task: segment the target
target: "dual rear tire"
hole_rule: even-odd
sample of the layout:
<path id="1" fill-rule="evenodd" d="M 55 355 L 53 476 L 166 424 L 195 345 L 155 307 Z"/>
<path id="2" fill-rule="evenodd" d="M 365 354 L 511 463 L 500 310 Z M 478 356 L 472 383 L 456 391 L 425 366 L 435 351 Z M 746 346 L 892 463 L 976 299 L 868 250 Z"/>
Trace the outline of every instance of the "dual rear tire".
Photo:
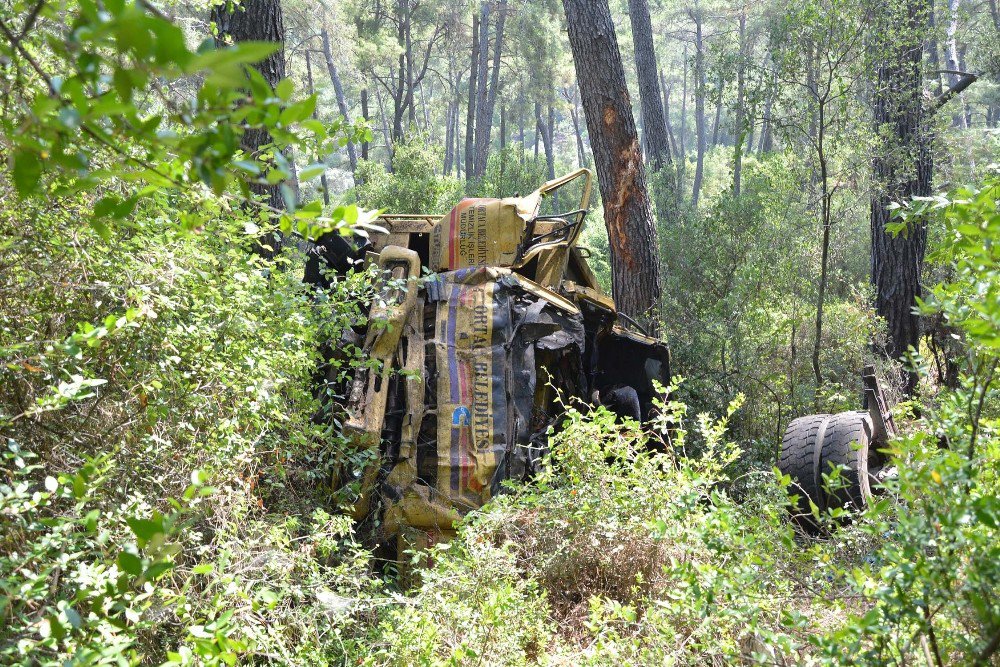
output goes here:
<path id="1" fill-rule="evenodd" d="M 810 506 L 810 500 L 818 507 L 821 513 L 834 508 L 864 508 L 873 498 L 873 483 L 882 467 L 883 463 L 877 444 L 873 443 L 871 419 L 867 411 L 851 411 L 832 415 L 826 414 L 810 415 L 793 420 L 784 433 L 778 467 L 781 473 L 791 477 L 794 487 L 793 492 L 799 496 L 797 513 L 807 524 L 815 523 Z M 829 476 L 836 470 L 840 470 L 839 481 L 829 484 Z"/>

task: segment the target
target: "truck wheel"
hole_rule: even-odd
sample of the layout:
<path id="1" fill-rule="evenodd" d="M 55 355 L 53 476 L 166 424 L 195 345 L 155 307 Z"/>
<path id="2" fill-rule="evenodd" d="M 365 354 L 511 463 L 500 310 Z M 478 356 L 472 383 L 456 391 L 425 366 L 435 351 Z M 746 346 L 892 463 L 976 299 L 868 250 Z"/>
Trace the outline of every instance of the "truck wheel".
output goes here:
<path id="1" fill-rule="evenodd" d="M 817 455 L 816 450 L 817 440 L 824 438 L 826 425 L 832 416 L 827 414 L 818 414 L 797 418 L 790 423 L 784 434 L 778 468 L 782 474 L 790 476 L 795 487 L 794 493 L 799 494 L 798 513 L 811 516 L 809 502 L 810 498 L 818 507 L 823 508 L 822 489 L 817 480 Z"/>
<path id="2" fill-rule="evenodd" d="M 854 411 L 835 414 L 828 422 L 822 447 L 820 471 L 828 475 L 837 467 L 842 466 L 838 488 L 825 492 L 827 507 L 844 507 L 849 504 L 856 508 L 863 508 L 872 499 L 871 478 L 879 472 L 883 463 L 882 458 L 872 440 L 872 430 L 867 411 Z M 821 474 L 817 482 L 822 486 L 823 482 Z"/>

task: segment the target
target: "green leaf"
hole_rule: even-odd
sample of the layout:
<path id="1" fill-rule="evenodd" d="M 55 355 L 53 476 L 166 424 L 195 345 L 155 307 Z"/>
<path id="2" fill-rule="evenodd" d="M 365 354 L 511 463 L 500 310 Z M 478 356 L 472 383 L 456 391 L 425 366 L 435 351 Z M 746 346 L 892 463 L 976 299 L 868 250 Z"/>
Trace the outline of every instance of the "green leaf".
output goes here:
<path id="1" fill-rule="evenodd" d="M 152 539 L 155 535 L 163 533 L 162 517 L 154 514 L 154 518 L 151 520 L 132 517 L 127 519 L 127 523 L 135 535 L 144 542 Z"/>
<path id="2" fill-rule="evenodd" d="M 118 554 L 117 563 L 121 570 L 129 574 L 137 577 L 142 575 L 143 569 L 142 559 L 136 555 L 125 551 L 123 551 Z"/>
<path id="3" fill-rule="evenodd" d="M 274 90 L 277 96 L 284 101 L 289 101 L 294 91 L 294 84 L 288 77 L 278 82 Z"/>
<path id="4" fill-rule="evenodd" d="M 328 167 L 323 163 L 315 163 L 306 167 L 300 172 L 299 177 L 300 182 L 308 181 L 325 173 Z"/>
<path id="5" fill-rule="evenodd" d="M 15 153 L 12 174 L 15 187 L 20 197 L 25 197 L 31 194 L 36 190 L 42 171 L 42 165 L 38 155 L 31 151 L 22 150 Z"/>
<path id="6" fill-rule="evenodd" d="M 111 234 L 111 230 L 104 221 L 97 217 L 93 217 L 90 221 L 90 225 L 101 238 L 106 241 L 110 240 Z"/>
<path id="7" fill-rule="evenodd" d="M 256 64 L 273 54 L 282 46 L 278 43 L 254 41 L 240 43 L 231 47 L 227 47 L 204 52 L 192 59 L 186 67 L 186 71 L 190 73 L 203 70 L 217 70 L 227 65 L 242 64 Z"/>

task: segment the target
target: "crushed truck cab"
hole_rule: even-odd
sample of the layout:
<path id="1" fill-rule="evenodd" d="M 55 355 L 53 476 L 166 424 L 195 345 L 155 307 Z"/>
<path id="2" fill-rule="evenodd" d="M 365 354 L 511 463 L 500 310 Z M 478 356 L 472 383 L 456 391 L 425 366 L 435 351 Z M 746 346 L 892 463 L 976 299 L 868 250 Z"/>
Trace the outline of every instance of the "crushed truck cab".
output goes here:
<path id="1" fill-rule="evenodd" d="M 452 536 L 455 522 L 501 492 L 503 481 L 530 479 L 546 451 L 547 432 L 558 425 L 565 405 L 572 400 L 604 404 L 627 416 L 645 420 L 652 409 L 656 383 L 669 384 L 669 354 L 665 344 L 640 332 L 617 313 L 613 300 L 603 293 L 587 263 L 587 252 L 577 246 L 591 194 L 592 172 L 582 169 L 548 183 L 526 197 L 465 199 L 446 215 L 383 215 L 378 223 L 386 232 L 373 235 L 369 260 L 381 267 L 386 280 L 382 299 L 372 309 L 362 352 L 373 362 L 358 370 L 349 389 L 345 429 L 357 443 L 379 451 L 377 461 L 363 475 L 355 517 L 371 526 L 377 543 L 389 546 L 390 556 Z M 571 189 L 579 190 L 578 206 L 564 213 L 542 214 L 541 210 Z"/>

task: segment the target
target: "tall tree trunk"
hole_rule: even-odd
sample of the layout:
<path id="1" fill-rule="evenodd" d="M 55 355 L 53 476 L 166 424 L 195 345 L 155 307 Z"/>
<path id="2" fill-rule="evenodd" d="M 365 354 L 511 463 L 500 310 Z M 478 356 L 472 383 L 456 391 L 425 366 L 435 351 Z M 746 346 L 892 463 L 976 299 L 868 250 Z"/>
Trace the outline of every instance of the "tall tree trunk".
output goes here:
<path id="1" fill-rule="evenodd" d="M 683 67 L 682 90 L 680 130 L 679 143 L 680 155 L 678 175 L 678 193 L 683 192 L 687 163 L 686 143 L 687 121 L 688 81 L 688 45 L 685 41 L 683 56 Z"/>
<path id="2" fill-rule="evenodd" d="M 519 163 L 524 164 L 524 155 L 526 148 L 525 125 L 525 105 L 524 86 L 522 81 L 519 88 L 518 119 L 518 133 L 520 146 L 519 153 Z"/>
<path id="3" fill-rule="evenodd" d="M 747 138 L 746 115 L 744 107 L 745 101 L 745 71 L 747 58 L 746 49 L 746 9 L 745 4 L 739 16 L 739 50 L 740 58 L 737 68 L 737 86 L 736 119 L 735 130 L 736 134 L 733 176 L 733 196 L 739 198 L 741 193 L 742 165 L 744 150 L 744 143 Z M 746 143 L 752 144 L 752 140 Z"/>
<path id="4" fill-rule="evenodd" d="M 407 79 L 407 46 L 408 39 L 407 35 L 408 21 L 407 17 L 409 0 L 396 0 L 397 46 L 399 51 L 397 59 L 396 84 L 392 93 L 393 107 L 392 143 L 400 141 L 404 136 L 403 119 L 406 111 L 407 91 L 406 83 Z"/>
<path id="5" fill-rule="evenodd" d="M 667 85 L 665 75 L 661 69 L 660 76 L 660 81 L 663 97 L 664 118 L 672 155 L 679 160 L 684 159 L 679 150 L 677 140 L 672 125 L 670 114 L 670 103 L 672 91 L 672 85 Z M 679 200 L 680 195 L 679 188 L 674 187 Z"/>
<path id="6" fill-rule="evenodd" d="M 659 303 L 661 289 L 657 238 L 625 75 L 607 0 L 563 0 L 572 52 L 602 197 L 610 245 L 613 292 L 618 309 L 626 315 L 647 320 L 655 329 L 655 311 Z"/>
<path id="7" fill-rule="evenodd" d="M 479 73 L 480 39 L 480 20 L 478 14 L 473 14 L 472 33 L 472 46 L 468 93 L 468 101 L 465 140 L 465 171 L 467 186 L 471 183 L 473 172 L 476 106 L 478 97 L 477 92 Z"/>
<path id="8" fill-rule="evenodd" d="M 507 125 L 506 120 L 507 116 L 506 111 L 507 108 L 505 104 L 501 104 L 500 111 L 499 145 L 502 152 L 507 147 Z"/>
<path id="9" fill-rule="evenodd" d="M 230 13 L 226 4 L 213 6 L 210 19 L 217 25 L 216 43 L 222 46 L 230 40 L 235 43 L 257 41 L 276 43 L 281 46 L 278 50 L 253 66 L 273 88 L 286 76 L 284 45 L 285 33 L 280 0 L 245 0 Z M 286 203 L 281 191 L 282 184 L 293 191 L 298 187 L 293 177 L 281 184 L 254 183 L 250 185 L 251 191 L 262 197 L 263 201 L 275 211 L 286 209 Z M 259 158 L 263 147 L 272 143 L 272 138 L 266 130 L 258 128 L 247 128 L 241 137 L 241 146 L 245 152 Z M 280 235 L 276 232 L 273 238 L 260 238 L 254 250 L 264 258 L 273 258 L 281 247 Z"/>
<path id="10" fill-rule="evenodd" d="M 919 0 L 908 0 L 901 11 L 892 9 L 895 5 L 886 5 L 875 29 L 876 83 L 874 94 L 874 135 L 885 138 L 885 143 L 876 150 L 872 163 L 874 192 L 871 203 L 871 280 L 875 290 L 875 311 L 887 322 L 889 338 L 884 351 L 893 358 L 903 357 L 909 347 L 918 347 L 920 335 L 920 317 L 912 311 L 921 293 L 920 281 L 927 239 L 927 227 L 919 222 L 904 234 L 892 235 L 885 230 L 891 216 L 888 206 L 892 202 L 931 194 L 932 164 L 922 104 L 922 18 L 925 5 Z M 904 378 L 904 390 L 910 395 L 916 390 L 917 378 L 916 373 L 907 373 Z"/>
<path id="11" fill-rule="evenodd" d="M 392 168 L 392 160 L 393 150 L 389 126 L 388 117 L 381 93 L 380 86 L 375 86 L 376 100 L 379 110 L 382 132 L 387 154 L 388 168 L 390 172 Z"/>
<path id="12" fill-rule="evenodd" d="M 773 89 L 769 93 L 766 99 L 763 116 L 763 122 L 761 131 L 760 142 L 758 149 L 758 153 L 767 153 L 773 150 L 772 110 L 776 93 Z M 776 86 L 775 76 L 772 72 L 772 87 Z"/>
<path id="13" fill-rule="evenodd" d="M 311 52 L 305 49 L 305 58 L 307 78 L 307 89 L 310 96 L 315 95 L 315 90 L 311 64 Z M 320 177 L 323 200 L 325 205 L 329 205 L 330 201 L 329 193 L 328 180 L 324 170 Z M 314 120 L 318 118 L 318 112 L 315 106 L 311 115 Z M 315 160 L 319 161 L 319 156 L 315 156 Z"/>
<path id="14" fill-rule="evenodd" d="M 549 120 L 547 124 L 542 115 L 542 108 L 541 104 L 536 104 L 536 124 L 541 135 L 545 155 L 547 170 L 547 175 L 550 180 L 555 177 L 554 166 L 554 148 L 552 144 L 553 135 L 551 128 L 551 124 L 553 120 L 553 109 L 549 105 Z"/>
<path id="15" fill-rule="evenodd" d="M 703 176 L 704 166 L 704 158 L 707 147 L 707 140 L 705 110 L 705 47 L 703 35 L 703 24 L 700 10 L 696 7 L 694 11 L 689 11 L 689 15 L 695 23 L 695 45 L 696 49 L 695 58 L 695 120 L 697 135 L 697 145 L 696 166 L 692 189 L 692 206 L 697 208 Z"/>
<path id="16" fill-rule="evenodd" d="M 460 123 L 459 119 L 460 113 L 460 101 L 458 98 L 458 91 L 456 91 L 456 98 L 454 106 L 453 121 L 453 131 L 452 135 L 454 144 L 452 153 L 453 155 L 453 164 L 456 178 L 461 178 L 461 168 L 462 162 L 461 155 L 462 139 L 460 135 Z"/>
<path id="17" fill-rule="evenodd" d="M 822 343 L 824 304 L 828 271 L 830 238 L 832 215 L 832 193 L 829 186 L 829 172 L 825 141 L 827 125 L 826 114 L 827 99 L 825 95 L 818 98 L 818 118 L 816 143 L 817 159 L 820 170 L 821 202 L 821 226 L 822 230 L 820 280 L 818 284 L 814 347 L 811 359 L 816 386 L 814 402 L 815 408 L 819 409 L 820 389 L 823 383 L 820 361 Z"/>
<path id="18" fill-rule="evenodd" d="M 362 118 L 367 123 L 369 122 L 368 93 L 368 88 L 363 88 L 360 93 L 360 99 Z M 370 142 L 364 140 L 361 144 L 361 158 L 365 160 L 369 159 Z"/>
<path id="19" fill-rule="evenodd" d="M 541 121 L 541 103 L 536 101 L 535 104 L 535 122 L 534 145 L 534 158 L 536 163 L 539 156 L 539 151 L 542 139 L 543 139 L 543 129 Z"/>
<path id="20" fill-rule="evenodd" d="M 632 28 L 641 113 L 643 121 L 643 135 L 646 141 L 650 179 L 653 183 L 654 203 L 658 222 L 662 225 L 674 224 L 676 220 L 676 181 L 672 161 L 665 114 L 661 99 L 658 78 L 658 67 L 654 47 L 651 23 L 647 0 L 629 0 L 629 9 Z"/>
<path id="21" fill-rule="evenodd" d="M 940 95 L 943 91 L 942 77 L 939 50 L 939 45 L 937 37 L 936 13 L 934 0 L 928 0 L 928 33 L 926 47 L 928 61 L 930 69 L 933 74 L 935 94 Z"/>
<path id="22" fill-rule="evenodd" d="M 958 18 L 960 6 L 960 0 L 948 0 L 949 16 L 949 21 L 947 29 L 947 68 L 953 72 L 949 74 L 949 86 L 955 86 L 961 77 L 956 72 L 960 71 L 963 66 L 959 53 L 957 38 L 958 26 Z M 964 129 L 968 128 L 967 112 L 964 93 L 960 98 L 960 109 L 954 114 L 953 121 L 954 126 Z"/>
<path id="23" fill-rule="evenodd" d="M 720 73 L 718 84 L 718 97 L 712 129 L 712 135 L 711 144 L 713 147 L 719 145 L 719 136 L 723 106 L 723 100 L 725 85 L 725 80 Z"/>
<path id="24" fill-rule="evenodd" d="M 579 94 L 578 89 L 574 89 L 574 93 L 570 110 L 574 131 L 577 151 L 578 163 L 578 167 L 583 167 L 587 166 L 589 162 L 584 145 L 579 118 Z"/>
<path id="25" fill-rule="evenodd" d="M 342 83 L 333 59 L 332 54 L 328 31 L 322 28 L 321 33 L 324 56 L 328 73 L 333 84 L 339 113 L 348 122 L 348 109 Z M 347 148 L 352 175 L 352 179 L 357 170 L 357 156 L 355 147 L 353 141 L 347 141 Z"/>
<path id="26" fill-rule="evenodd" d="M 506 12 L 507 0 L 500 0 L 498 4 L 494 35 L 493 58 L 488 87 L 479 91 L 480 106 L 477 111 L 476 130 L 475 175 L 480 178 L 485 174 L 490 148 L 490 139 L 492 127 L 492 123 L 499 83 L 500 64 L 503 42 L 503 35 Z M 485 64 L 487 60 L 484 56 L 488 50 L 484 48 L 479 61 L 485 70 L 480 73 L 480 84 L 485 86 L 486 80 Z M 488 18 L 489 3 L 484 3 L 482 25 L 486 25 Z M 481 36 L 481 40 L 485 45 L 485 40 Z"/>
<path id="27" fill-rule="evenodd" d="M 446 111 L 445 124 L 445 152 L 443 166 L 443 175 L 449 175 L 452 169 L 453 153 L 453 117 L 456 109 L 453 101 L 450 100 Z"/>

